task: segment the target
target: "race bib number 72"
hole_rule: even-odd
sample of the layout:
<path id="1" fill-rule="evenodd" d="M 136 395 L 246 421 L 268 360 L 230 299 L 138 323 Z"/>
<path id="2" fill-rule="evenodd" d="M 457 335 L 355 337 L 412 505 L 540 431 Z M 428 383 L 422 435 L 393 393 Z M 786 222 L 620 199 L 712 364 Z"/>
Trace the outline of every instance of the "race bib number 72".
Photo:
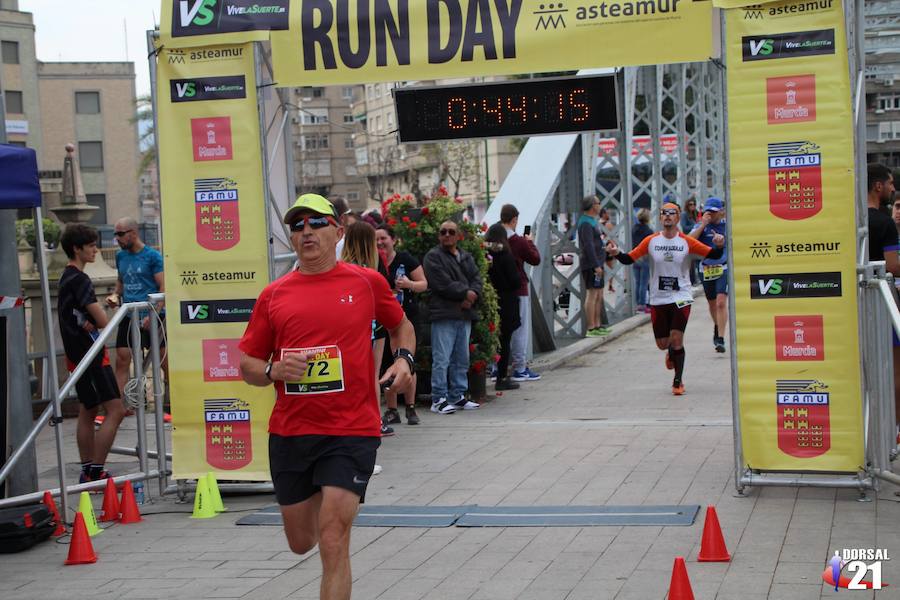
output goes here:
<path id="1" fill-rule="evenodd" d="M 338 346 L 322 346 L 324 347 L 282 349 L 282 358 L 286 355 L 292 353 L 301 353 L 309 355 L 306 371 L 299 381 L 285 381 L 285 393 L 289 395 L 301 395 L 338 392 L 344 391 L 344 383 L 341 354 Z"/>

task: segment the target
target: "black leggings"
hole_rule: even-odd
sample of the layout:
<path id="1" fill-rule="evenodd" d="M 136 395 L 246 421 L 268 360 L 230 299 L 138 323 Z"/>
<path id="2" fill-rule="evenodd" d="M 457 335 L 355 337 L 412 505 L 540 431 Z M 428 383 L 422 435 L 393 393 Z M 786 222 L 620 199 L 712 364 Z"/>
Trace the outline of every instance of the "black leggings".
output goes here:
<path id="1" fill-rule="evenodd" d="M 499 381 L 506 378 L 510 359 L 510 348 L 511 340 L 514 330 L 510 330 L 501 324 L 500 333 L 500 351 L 499 349 L 500 358 L 497 364 L 497 380 Z"/>

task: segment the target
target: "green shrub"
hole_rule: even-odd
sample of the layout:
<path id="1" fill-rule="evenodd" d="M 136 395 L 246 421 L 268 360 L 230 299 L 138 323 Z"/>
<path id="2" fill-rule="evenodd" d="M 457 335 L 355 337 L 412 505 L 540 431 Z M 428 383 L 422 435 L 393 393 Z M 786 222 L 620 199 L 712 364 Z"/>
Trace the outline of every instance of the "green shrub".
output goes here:
<path id="1" fill-rule="evenodd" d="M 44 240 L 50 248 L 55 247 L 59 242 L 61 235 L 61 226 L 50 218 L 42 218 Z M 21 241 L 23 234 L 25 240 L 34 248 L 37 244 L 33 219 L 22 219 L 16 221 L 17 243 Z"/>

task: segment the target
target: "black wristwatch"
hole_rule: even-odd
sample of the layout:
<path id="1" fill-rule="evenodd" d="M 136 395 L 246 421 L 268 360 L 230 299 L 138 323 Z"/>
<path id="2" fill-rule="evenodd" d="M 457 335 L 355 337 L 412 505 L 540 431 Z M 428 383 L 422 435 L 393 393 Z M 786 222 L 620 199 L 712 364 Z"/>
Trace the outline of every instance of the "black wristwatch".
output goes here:
<path id="1" fill-rule="evenodd" d="M 407 361 L 411 373 L 415 373 L 415 359 L 412 353 L 408 349 L 402 348 L 398 348 L 393 354 L 394 359 L 402 358 Z"/>
<path id="2" fill-rule="evenodd" d="M 273 367 L 273 363 L 272 362 L 268 362 L 264 370 L 265 376 L 272 382 L 274 382 L 273 377 L 272 379 L 271 372 Z"/>

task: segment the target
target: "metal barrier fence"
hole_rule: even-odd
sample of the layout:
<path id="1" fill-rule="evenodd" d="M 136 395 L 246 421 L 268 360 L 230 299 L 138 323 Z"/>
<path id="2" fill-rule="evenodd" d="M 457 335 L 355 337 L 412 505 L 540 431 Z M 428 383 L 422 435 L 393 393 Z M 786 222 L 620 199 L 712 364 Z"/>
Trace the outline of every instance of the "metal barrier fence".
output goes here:
<path id="1" fill-rule="evenodd" d="M 114 447 L 109 452 L 137 456 L 140 472 L 112 478 L 117 483 L 158 479 L 160 496 L 166 492 L 171 472 L 165 463 L 172 458 L 166 454 L 164 419 L 162 400 L 164 394 L 161 379 L 160 340 L 157 322 L 149 328 L 150 366 L 152 371 L 153 395 L 155 403 L 156 452 L 148 450 L 145 404 L 145 364 L 141 346 L 140 313 L 149 311 L 156 317 L 154 305 L 164 299 L 164 294 L 152 294 L 148 302 L 127 303 L 117 310 L 84 357 L 59 389 L 57 385 L 56 361 L 48 360 L 50 402 L 35 423 L 22 443 L 0 470 L 0 483 L 5 480 L 45 426 L 49 425 L 55 428 L 59 488 L 50 489 L 51 495 L 59 497 L 64 521 L 67 515 L 68 495 L 103 488 L 106 484 L 105 480 L 66 486 L 65 461 L 63 457 L 61 427 L 62 421 L 60 402 L 72 392 L 78 380 L 82 377 L 98 354 L 103 351 L 108 340 L 116 335 L 119 324 L 132 313 L 136 317 L 130 319 L 129 341 L 131 349 L 134 378 L 126 387 L 133 391 L 136 407 L 137 433 L 137 445 L 134 449 Z M 43 491 L 0 499 L 0 508 L 39 501 L 43 496 Z M 49 333 L 52 323 L 49 305 L 44 302 L 45 325 Z M 49 335 L 48 355 L 56 355 L 54 339 Z M 157 467 L 151 470 L 149 461 L 152 457 L 157 460 Z"/>
<path id="2" fill-rule="evenodd" d="M 867 471 L 872 477 L 900 485 L 900 477 L 891 471 L 891 463 L 897 456 L 897 439 L 893 359 L 892 354 L 891 329 L 900 337 L 900 311 L 897 304 L 897 294 L 892 276 L 886 273 L 884 262 L 868 263 L 861 269 L 860 296 L 860 310 L 864 316 L 861 335 L 862 362 L 864 387 L 864 419 L 867 453 Z"/>

